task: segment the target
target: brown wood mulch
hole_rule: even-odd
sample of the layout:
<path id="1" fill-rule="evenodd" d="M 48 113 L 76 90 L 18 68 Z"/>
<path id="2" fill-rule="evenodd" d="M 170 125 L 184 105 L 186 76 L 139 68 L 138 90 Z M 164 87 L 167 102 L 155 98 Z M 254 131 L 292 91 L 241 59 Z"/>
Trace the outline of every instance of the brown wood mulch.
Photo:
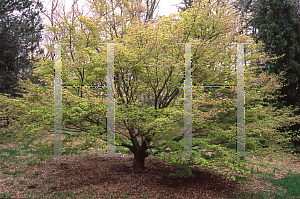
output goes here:
<path id="1" fill-rule="evenodd" d="M 10 176 L 3 178 L 4 174 L 1 173 L 1 185 L 0 192 L 7 193 L 14 193 L 14 197 L 21 198 L 25 198 L 24 191 L 35 197 L 66 198 L 82 198 L 84 194 L 89 195 L 90 191 L 96 191 L 91 194 L 92 198 L 121 198 L 126 195 L 129 198 L 225 198 L 232 198 L 239 183 L 234 183 L 227 180 L 222 176 L 209 171 L 203 171 L 199 169 L 193 169 L 193 173 L 196 177 L 168 179 L 168 175 L 174 173 L 175 169 L 168 163 L 156 157 L 148 157 L 145 162 L 146 170 L 140 174 L 133 174 L 131 168 L 133 161 L 133 155 L 128 155 L 124 154 L 124 157 L 109 157 L 104 158 L 93 155 L 75 155 L 71 157 L 56 157 L 49 160 L 43 161 L 40 165 L 36 165 L 31 168 L 27 164 L 7 165 L 7 169 L 16 171 L 22 169 L 26 171 L 16 178 Z M 76 194 L 69 197 L 59 197 L 54 194 L 59 191 L 66 192 L 70 191 Z M 20 189 L 20 181 L 24 180 L 22 191 Z M 18 157 L 20 163 L 24 156 Z M 9 186 L 4 182 L 11 182 Z"/>

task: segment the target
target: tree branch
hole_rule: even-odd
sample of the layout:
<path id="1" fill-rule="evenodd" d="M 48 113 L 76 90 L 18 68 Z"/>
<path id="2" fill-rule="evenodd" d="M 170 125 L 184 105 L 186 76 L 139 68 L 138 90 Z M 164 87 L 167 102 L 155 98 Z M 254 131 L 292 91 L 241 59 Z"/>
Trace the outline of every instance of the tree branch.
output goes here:
<path id="1" fill-rule="evenodd" d="M 121 145 L 117 145 L 120 146 L 124 146 L 130 149 L 132 153 L 133 151 L 133 154 L 135 150 L 134 146 L 132 146 L 128 144 L 127 144 L 123 141 L 124 140 L 120 138 L 118 139 L 122 142 Z"/>
<path id="2" fill-rule="evenodd" d="M 116 132 L 122 135 L 123 135 L 130 140 L 130 137 L 129 136 L 125 134 L 120 131 L 118 131 Z"/>

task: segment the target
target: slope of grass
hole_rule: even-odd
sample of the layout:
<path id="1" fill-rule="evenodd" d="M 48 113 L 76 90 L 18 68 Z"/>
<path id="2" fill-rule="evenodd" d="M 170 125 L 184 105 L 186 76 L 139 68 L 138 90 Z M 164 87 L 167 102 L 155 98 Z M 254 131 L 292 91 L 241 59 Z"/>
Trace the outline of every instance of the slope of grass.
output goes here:
<path id="1" fill-rule="evenodd" d="M 261 191 L 260 190 L 258 194 L 252 193 L 241 193 L 236 197 L 234 199 L 238 198 L 243 199 L 256 199 L 254 198 L 261 199 L 275 199 L 300 198 L 300 175 L 298 174 L 294 174 L 288 173 L 284 178 L 280 179 L 274 179 L 274 174 L 269 174 L 258 172 L 253 172 L 260 175 L 260 179 L 267 179 L 267 181 L 277 186 L 281 186 L 284 188 L 285 192 L 280 191 L 278 190 L 267 193 Z M 300 146 L 296 146 L 292 143 L 287 143 L 286 146 L 291 149 L 300 149 Z M 299 159 L 299 153 L 297 156 Z M 246 180 L 248 179 L 244 179 L 242 180 Z"/>
<path id="2" fill-rule="evenodd" d="M 272 177 L 270 175 L 272 174 L 269 174 L 266 178 L 267 180 L 273 184 L 278 186 L 282 186 L 286 192 L 280 191 L 278 190 L 267 193 L 261 191 L 260 190 L 258 194 L 252 193 L 238 193 L 240 194 L 233 199 L 236 199 L 238 198 L 241 199 L 285 199 L 300 198 L 300 175 L 298 174 L 292 174 L 288 173 L 283 179 L 276 180 Z M 261 175 L 266 177 L 266 174 Z"/>

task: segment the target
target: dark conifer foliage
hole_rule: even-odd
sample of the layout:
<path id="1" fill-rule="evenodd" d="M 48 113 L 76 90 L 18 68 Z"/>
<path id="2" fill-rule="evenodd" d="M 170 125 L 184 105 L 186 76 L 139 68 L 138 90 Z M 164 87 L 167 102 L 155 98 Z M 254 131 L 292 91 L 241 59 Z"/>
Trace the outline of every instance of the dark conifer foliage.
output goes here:
<path id="1" fill-rule="evenodd" d="M 277 108 L 293 105 L 295 107 L 300 107 L 300 91 L 299 93 L 300 82 L 300 24 L 295 15 L 297 12 L 295 8 L 295 4 L 290 1 L 268 0 L 270 1 L 261 0 L 252 22 L 253 27 L 259 31 L 254 37 L 256 42 L 259 40 L 265 44 L 265 52 L 268 52 L 270 57 L 285 55 L 272 63 L 265 63 L 264 71 L 268 71 L 273 74 L 278 74 L 282 71 L 286 71 L 284 86 L 278 92 L 281 96 L 270 102 L 275 104 Z M 300 144 L 296 137 L 299 133 L 300 125 L 294 125 L 287 129 L 280 129 L 281 131 L 286 130 L 292 130 L 295 134 L 294 144 Z M 298 116 L 300 112 L 295 112 Z"/>
<path id="2" fill-rule="evenodd" d="M 39 11 L 43 9 L 43 5 L 38 1 L 37 2 L 28 0 L 2 0 L 0 4 L 0 77 L 0 93 L 5 93 L 20 97 L 22 96 L 17 94 L 20 90 L 18 82 L 18 76 L 22 79 L 26 79 L 28 78 L 33 81 L 38 81 L 32 77 L 32 64 L 29 62 L 35 60 L 34 52 L 41 54 L 43 53 L 43 49 L 39 49 L 39 43 L 42 37 L 40 32 L 43 28 L 42 21 L 39 15 Z"/>

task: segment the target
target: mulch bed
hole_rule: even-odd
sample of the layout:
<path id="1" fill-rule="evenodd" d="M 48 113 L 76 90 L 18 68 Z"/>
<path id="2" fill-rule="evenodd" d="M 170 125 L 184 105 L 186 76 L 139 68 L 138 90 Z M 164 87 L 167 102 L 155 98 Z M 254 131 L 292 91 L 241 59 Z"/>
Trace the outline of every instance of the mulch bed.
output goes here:
<path id="1" fill-rule="evenodd" d="M 156 157 L 148 157 L 145 162 L 146 170 L 142 173 L 138 174 L 134 174 L 131 168 L 133 161 L 133 155 L 124 155 L 124 157 L 117 158 L 111 157 L 104 158 L 96 156 L 92 156 L 63 158 L 54 158 L 55 165 L 47 165 L 40 167 L 35 167 L 35 172 L 39 172 L 39 176 L 49 176 L 46 178 L 52 182 L 45 185 L 41 183 L 35 183 L 36 187 L 32 188 L 32 192 L 37 189 L 47 190 L 49 194 L 55 191 L 73 191 L 78 194 L 92 190 L 97 188 L 97 193 L 94 193 L 94 197 L 99 198 L 111 197 L 116 195 L 123 196 L 130 196 L 130 198 L 139 198 L 143 197 L 152 198 L 232 198 L 239 183 L 234 183 L 227 180 L 221 175 L 216 174 L 212 172 L 198 169 L 192 169 L 195 177 L 183 178 L 168 178 L 168 175 L 176 171 L 169 163 Z"/>

